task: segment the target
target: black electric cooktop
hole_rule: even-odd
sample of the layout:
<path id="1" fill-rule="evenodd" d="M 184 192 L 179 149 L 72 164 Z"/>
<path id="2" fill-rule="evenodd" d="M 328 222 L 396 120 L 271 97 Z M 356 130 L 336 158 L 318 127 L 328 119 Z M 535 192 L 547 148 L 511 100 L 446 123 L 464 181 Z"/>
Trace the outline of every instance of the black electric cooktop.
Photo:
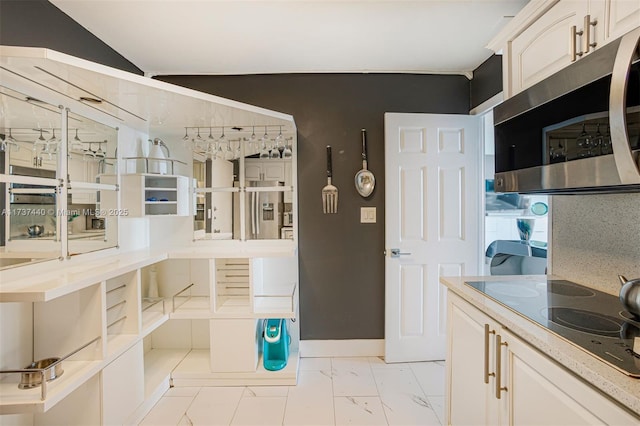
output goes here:
<path id="1" fill-rule="evenodd" d="M 640 378 L 640 356 L 632 351 L 634 337 L 640 337 L 640 320 L 624 310 L 619 298 L 611 295 L 564 280 L 548 280 L 542 281 L 522 280 L 506 281 L 478 281 L 465 283 L 502 305 L 532 320 L 559 336 L 571 342 L 615 368 L 632 377 Z"/>

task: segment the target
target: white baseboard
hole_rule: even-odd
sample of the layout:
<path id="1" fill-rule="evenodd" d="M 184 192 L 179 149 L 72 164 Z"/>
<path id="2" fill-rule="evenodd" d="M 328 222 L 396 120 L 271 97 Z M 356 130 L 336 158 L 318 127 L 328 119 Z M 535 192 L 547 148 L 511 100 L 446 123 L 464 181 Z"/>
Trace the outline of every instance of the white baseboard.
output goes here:
<path id="1" fill-rule="evenodd" d="M 370 356 L 384 356 L 384 339 L 351 339 L 349 340 L 301 340 L 299 343 L 300 357 L 347 357 Z"/>

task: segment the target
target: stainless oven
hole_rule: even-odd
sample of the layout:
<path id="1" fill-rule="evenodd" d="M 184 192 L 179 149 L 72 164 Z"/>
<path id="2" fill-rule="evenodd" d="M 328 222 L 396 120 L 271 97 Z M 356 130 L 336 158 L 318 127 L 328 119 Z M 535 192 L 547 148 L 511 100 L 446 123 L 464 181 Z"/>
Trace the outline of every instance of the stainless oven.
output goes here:
<path id="1" fill-rule="evenodd" d="M 35 184 L 31 184 L 11 183 L 9 187 L 9 202 L 12 204 L 25 204 L 48 205 L 54 205 L 56 202 L 56 192 L 54 187 Z M 12 165 L 9 167 L 11 175 L 20 176 L 26 176 L 52 179 L 56 179 L 56 171 L 36 168 L 31 168 Z"/>
<path id="2" fill-rule="evenodd" d="M 622 192 L 640 191 L 640 27 L 613 41 L 528 89 L 508 99 L 494 109 L 495 149 L 495 177 L 494 184 L 496 192 L 547 193 Z"/>

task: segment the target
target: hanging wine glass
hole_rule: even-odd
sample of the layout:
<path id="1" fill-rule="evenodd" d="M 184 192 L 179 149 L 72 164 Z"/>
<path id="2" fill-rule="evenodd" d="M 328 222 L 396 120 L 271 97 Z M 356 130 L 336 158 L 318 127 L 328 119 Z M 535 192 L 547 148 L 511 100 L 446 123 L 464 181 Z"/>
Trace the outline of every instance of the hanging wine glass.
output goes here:
<path id="1" fill-rule="evenodd" d="M 292 156 L 292 152 L 291 145 L 293 138 L 293 137 L 286 139 L 286 144 L 282 154 L 283 158 L 291 158 Z"/>
<path id="2" fill-rule="evenodd" d="M 261 148 L 259 157 L 262 158 L 269 158 L 269 151 L 267 147 L 267 141 L 269 140 L 267 131 L 267 127 L 265 125 L 265 132 L 261 139 L 262 145 L 261 143 Z"/>
<path id="3" fill-rule="evenodd" d="M 250 152 L 253 153 L 253 152 L 258 150 L 257 143 L 257 137 L 255 133 L 255 126 L 252 126 L 252 134 L 249 138 L 249 144 Z"/>
<path id="4" fill-rule="evenodd" d="M 71 149 L 75 149 L 74 148 L 85 151 L 84 150 L 84 146 L 81 140 L 78 135 L 78 130 L 76 127 L 75 131 L 75 135 L 71 143 Z"/>
<path id="5" fill-rule="evenodd" d="M 51 160 L 51 155 L 53 154 L 57 154 L 59 148 L 59 144 L 60 140 L 56 137 L 55 133 L 55 129 L 52 129 L 52 137 L 46 141 L 46 148 Z"/>
<path id="6" fill-rule="evenodd" d="M 34 142 L 33 148 L 34 154 L 37 154 L 39 150 L 40 151 L 45 151 L 46 147 L 46 140 L 43 136 L 43 129 L 39 129 L 40 134 L 39 136 Z"/>
<path id="7" fill-rule="evenodd" d="M 285 147 L 284 146 L 284 137 L 282 133 L 282 126 L 279 126 L 279 133 L 275 139 L 275 149 L 277 150 L 278 154 L 279 155 L 275 158 L 281 158 Z"/>
<path id="8" fill-rule="evenodd" d="M 234 158 L 234 153 L 230 145 L 230 140 L 227 139 L 226 144 L 225 159 L 228 160 L 233 160 Z"/>
<path id="9" fill-rule="evenodd" d="M 95 153 L 95 157 L 100 158 L 105 158 L 105 152 L 101 149 L 102 143 L 107 143 L 106 139 L 104 142 L 99 142 L 98 145 L 98 149 Z"/>
<path id="10" fill-rule="evenodd" d="M 12 135 L 12 130 L 10 127 L 9 132 L 9 136 L 5 135 L 5 140 L 8 146 L 12 146 L 13 147 L 12 149 L 16 151 L 16 152 L 20 150 L 20 145 L 16 142 L 18 142 Z"/>
<path id="11" fill-rule="evenodd" d="M 182 139 L 182 143 L 184 148 L 189 148 L 190 146 L 189 141 L 190 139 L 188 133 L 188 127 L 185 127 L 185 134 Z"/>
<path id="12" fill-rule="evenodd" d="M 599 150 L 601 155 L 602 153 L 602 147 L 604 139 L 604 135 L 600 132 L 600 123 L 597 123 L 596 132 L 593 138 L 592 143 L 592 144 L 594 148 Z"/>
<path id="13" fill-rule="evenodd" d="M 578 147 L 584 148 L 588 148 L 591 146 L 592 142 L 592 136 L 588 133 L 586 131 L 585 127 L 585 123 L 583 123 L 582 126 L 582 130 L 580 134 L 576 139 L 576 143 Z"/>

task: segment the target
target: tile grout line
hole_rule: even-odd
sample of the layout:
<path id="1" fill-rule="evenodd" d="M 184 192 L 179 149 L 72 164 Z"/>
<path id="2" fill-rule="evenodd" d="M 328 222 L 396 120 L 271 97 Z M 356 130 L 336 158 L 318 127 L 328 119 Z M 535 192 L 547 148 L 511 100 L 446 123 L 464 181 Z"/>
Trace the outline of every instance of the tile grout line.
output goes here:
<path id="1" fill-rule="evenodd" d="M 389 420 L 387 416 L 387 412 L 386 412 L 384 403 L 383 403 L 380 391 L 376 377 L 373 371 L 373 368 L 371 364 L 371 361 L 367 357 L 367 362 L 369 366 L 374 383 L 376 387 L 376 389 L 378 396 L 385 420 L 386 424 L 389 425 Z"/>

